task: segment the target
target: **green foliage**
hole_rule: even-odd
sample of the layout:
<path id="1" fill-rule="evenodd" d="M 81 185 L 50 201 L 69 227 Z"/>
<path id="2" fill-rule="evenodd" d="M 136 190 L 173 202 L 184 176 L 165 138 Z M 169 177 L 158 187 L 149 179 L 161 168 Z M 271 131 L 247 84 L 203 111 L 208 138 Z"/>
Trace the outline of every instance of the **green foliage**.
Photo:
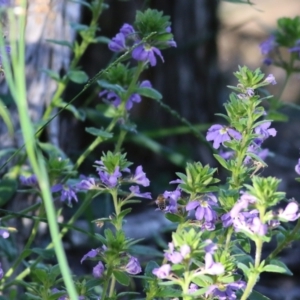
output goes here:
<path id="1" fill-rule="evenodd" d="M 114 154 L 113 152 L 109 151 L 105 154 L 104 152 L 101 158 L 101 160 L 106 169 L 109 174 L 113 174 L 117 166 L 118 167 L 119 167 L 121 172 L 122 171 L 128 168 L 132 163 L 127 161 L 126 156 L 126 154 L 116 153 Z"/>

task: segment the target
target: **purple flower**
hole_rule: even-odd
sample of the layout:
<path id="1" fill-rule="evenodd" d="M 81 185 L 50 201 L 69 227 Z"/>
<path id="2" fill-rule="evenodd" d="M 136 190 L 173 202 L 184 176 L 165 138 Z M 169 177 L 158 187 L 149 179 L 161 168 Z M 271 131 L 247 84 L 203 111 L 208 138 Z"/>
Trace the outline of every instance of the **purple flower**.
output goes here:
<path id="1" fill-rule="evenodd" d="M 142 270 L 139 262 L 137 258 L 132 256 L 130 256 L 129 262 L 127 264 L 125 268 L 126 272 L 129 272 L 127 273 L 135 275 L 141 272 Z"/>
<path id="2" fill-rule="evenodd" d="M 138 166 L 135 171 L 135 176 L 134 174 L 133 178 L 129 181 L 134 182 L 145 187 L 149 186 L 150 182 L 146 175 L 143 171 L 142 166 Z"/>
<path id="3" fill-rule="evenodd" d="M 28 177 L 26 177 L 22 175 L 19 178 L 19 179 L 22 185 L 29 186 L 33 186 L 31 187 L 37 186 L 38 183 L 37 178 L 35 174 L 32 175 Z"/>
<path id="4" fill-rule="evenodd" d="M 4 229 L 0 229 L 0 236 L 1 236 L 5 239 L 9 237 L 10 236 L 9 231 L 8 231 Z"/>
<path id="5" fill-rule="evenodd" d="M 267 234 L 268 228 L 267 224 L 262 223 L 259 217 L 254 217 L 252 221 L 252 223 L 249 227 L 252 232 L 260 236 L 263 236 Z"/>
<path id="6" fill-rule="evenodd" d="M 162 265 L 160 268 L 154 268 L 152 272 L 154 275 L 161 279 L 167 278 L 169 276 L 171 269 L 171 265 L 167 264 Z"/>
<path id="7" fill-rule="evenodd" d="M 207 243 L 207 247 L 206 245 L 204 249 L 206 253 L 214 254 L 214 253 L 217 249 L 217 245 L 212 242 L 212 240 L 206 240 L 205 242 Z"/>
<path id="8" fill-rule="evenodd" d="M 206 253 L 205 256 L 205 272 L 206 274 L 215 275 L 219 275 L 223 273 L 224 273 L 225 270 L 223 265 L 220 263 L 215 263 L 213 259 L 213 257 L 211 253 Z"/>
<path id="9" fill-rule="evenodd" d="M 177 202 L 178 200 L 181 196 L 181 190 L 177 188 L 176 190 L 172 191 L 166 191 L 164 192 L 163 197 L 168 200 L 168 205 L 165 210 L 166 212 L 175 213 L 178 211 Z"/>
<path id="10" fill-rule="evenodd" d="M 190 254 L 191 250 L 189 246 L 187 245 L 182 245 L 180 248 L 180 252 L 176 251 L 174 251 L 174 245 L 173 243 L 169 243 L 169 252 L 166 252 L 164 256 L 165 256 L 166 259 L 170 261 L 174 264 L 176 264 L 180 263 Z"/>
<path id="11" fill-rule="evenodd" d="M 57 192 L 61 192 L 60 199 L 63 202 L 68 201 L 68 205 L 71 205 L 71 202 L 73 198 L 77 203 L 78 201 L 78 199 L 76 193 L 76 189 L 68 185 L 57 184 L 53 186 L 52 185 L 51 190 L 53 193 Z"/>
<path id="12" fill-rule="evenodd" d="M 98 173 L 100 177 L 101 182 L 105 185 L 110 188 L 115 188 L 118 183 L 118 177 L 119 179 L 122 175 L 120 171 L 119 170 L 119 166 L 117 166 L 114 171 L 113 174 L 109 174 L 109 173 L 98 168 Z"/>
<path id="13" fill-rule="evenodd" d="M 294 47 L 290 48 L 289 47 L 289 52 L 298 52 L 300 56 L 300 40 L 297 40 Z"/>
<path id="14" fill-rule="evenodd" d="M 253 153 L 255 154 L 263 160 L 264 160 L 268 157 L 269 151 L 268 149 L 262 149 L 258 146 L 259 145 L 255 143 L 251 145 L 250 145 L 247 150 L 248 153 Z M 252 162 L 253 162 L 253 158 L 250 156 L 246 156 L 244 160 L 244 164 L 246 164 L 246 165 Z M 258 138 L 254 141 L 261 144 L 263 141 L 262 139 Z"/>
<path id="15" fill-rule="evenodd" d="M 139 186 L 131 186 L 129 189 L 133 195 L 139 197 L 143 198 L 152 199 L 151 195 L 152 194 L 148 192 L 144 193 L 140 193 Z"/>
<path id="16" fill-rule="evenodd" d="M 120 96 L 113 91 L 108 91 L 106 89 L 99 93 L 100 98 L 101 97 L 106 95 L 106 97 L 103 101 L 109 104 L 111 104 L 116 107 L 117 107 L 121 104 L 121 100 Z"/>
<path id="17" fill-rule="evenodd" d="M 184 181 L 180 179 L 175 179 L 177 180 L 173 180 L 168 183 L 172 184 L 179 184 L 184 183 Z"/>
<path id="18" fill-rule="evenodd" d="M 82 263 L 82 262 L 88 258 L 92 258 L 96 257 L 99 252 L 98 249 L 93 249 L 91 250 L 83 256 L 80 262 Z"/>
<path id="19" fill-rule="evenodd" d="M 267 40 L 263 41 L 260 45 L 261 53 L 264 55 L 270 54 L 268 53 L 271 52 L 277 45 L 277 44 L 275 40 L 275 36 L 271 35 Z"/>
<path id="20" fill-rule="evenodd" d="M 90 177 L 86 177 L 86 178 L 81 181 L 81 182 L 77 184 L 77 188 L 79 189 L 86 190 L 96 189 L 97 187 L 96 183 L 94 178 Z"/>
<path id="21" fill-rule="evenodd" d="M 284 220 L 285 221 L 294 221 L 298 219 L 300 215 L 299 211 L 298 213 L 299 207 L 299 206 L 297 202 L 293 201 L 289 203 L 288 204 L 284 210 L 281 210 L 278 216 L 279 218 Z"/>
<path id="22" fill-rule="evenodd" d="M 100 261 L 93 269 L 93 276 L 96 278 L 101 278 L 103 274 L 104 270 L 104 266 L 102 262 Z"/>
<path id="23" fill-rule="evenodd" d="M 233 158 L 235 154 L 235 151 L 226 151 L 220 150 L 219 153 L 220 156 L 226 160 Z"/>
<path id="24" fill-rule="evenodd" d="M 155 55 L 159 56 L 164 63 L 164 61 L 163 57 L 159 49 L 153 46 L 151 46 L 147 44 L 142 44 L 138 46 L 132 51 L 132 57 L 137 60 L 140 61 L 149 61 L 151 66 L 155 66 L 157 62 L 156 57 Z"/>
<path id="25" fill-rule="evenodd" d="M 247 88 L 246 90 L 246 94 L 250 97 L 254 96 L 255 94 L 254 90 L 251 88 Z"/>
<path id="26" fill-rule="evenodd" d="M 193 283 L 191 283 L 189 287 L 188 292 L 190 294 L 192 294 L 197 291 L 199 287 L 195 284 Z"/>
<path id="27" fill-rule="evenodd" d="M 187 204 L 186 209 L 188 211 L 192 211 L 190 210 L 196 209 L 195 215 L 196 219 L 200 221 L 204 219 L 207 222 L 213 222 L 217 219 L 217 215 L 213 208 L 217 206 L 217 198 L 212 194 L 208 194 L 202 198 L 198 200 L 192 201 Z"/>
<path id="28" fill-rule="evenodd" d="M 216 285 L 216 284 L 211 286 L 206 293 L 206 298 L 210 295 L 214 298 L 216 298 L 220 300 L 233 300 L 237 299 L 236 292 L 241 289 L 244 289 L 246 285 L 244 281 L 239 280 L 239 281 L 227 284 Z"/>
<path id="29" fill-rule="evenodd" d="M 254 128 L 255 133 L 259 135 L 259 139 L 263 141 L 270 137 L 271 136 L 276 136 L 277 132 L 274 128 L 268 128 L 271 126 L 271 122 L 265 122 L 263 123 Z"/>
<path id="30" fill-rule="evenodd" d="M 298 163 L 295 167 L 295 170 L 298 175 L 300 175 L 300 160 L 299 158 Z"/>
<path id="31" fill-rule="evenodd" d="M 273 74 L 269 74 L 265 79 L 264 81 L 270 84 L 274 85 L 278 84 L 277 83 Z"/>
<path id="32" fill-rule="evenodd" d="M 116 52 L 120 52 L 125 51 L 127 50 L 126 43 L 125 35 L 123 33 L 119 33 L 109 42 L 108 46 L 111 51 Z"/>
<path id="33" fill-rule="evenodd" d="M 120 31 L 126 38 L 130 35 L 131 35 L 135 34 L 135 30 L 134 30 L 133 26 L 129 25 L 131 24 L 124 23 L 120 30 Z"/>
<path id="34" fill-rule="evenodd" d="M 0 281 L 2 279 L 4 275 L 4 271 L 3 271 L 1 263 L 0 264 Z"/>
<path id="35" fill-rule="evenodd" d="M 234 139 L 240 140 L 241 138 L 241 134 L 235 130 L 228 127 L 221 125 L 217 124 L 212 126 L 208 129 L 208 131 L 206 137 L 207 141 L 214 141 L 213 146 L 216 150 L 217 149 L 221 146 L 219 145 L 222 144 L 227 141 L 231 141 L 229 140 Z"/>

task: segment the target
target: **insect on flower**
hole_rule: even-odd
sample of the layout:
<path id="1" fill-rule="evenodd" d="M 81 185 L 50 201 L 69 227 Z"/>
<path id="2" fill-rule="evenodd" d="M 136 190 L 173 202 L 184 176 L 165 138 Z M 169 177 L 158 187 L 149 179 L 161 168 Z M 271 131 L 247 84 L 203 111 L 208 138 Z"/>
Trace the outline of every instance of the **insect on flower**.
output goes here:
<path id="1" fill-rule="evenodd" d="M 166 208 L 166 198 L 161 194 L 159 194 L 155 202 L 160 210 L 165 210 Z"/>

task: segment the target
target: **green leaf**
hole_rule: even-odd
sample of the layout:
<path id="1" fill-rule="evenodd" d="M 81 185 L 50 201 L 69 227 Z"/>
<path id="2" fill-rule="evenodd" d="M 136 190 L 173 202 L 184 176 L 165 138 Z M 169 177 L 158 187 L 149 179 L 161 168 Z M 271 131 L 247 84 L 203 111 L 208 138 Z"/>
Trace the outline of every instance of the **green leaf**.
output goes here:
<path id="1" fill-rule="evenodd" d="M 74 71 L 69 71 L 67 74 L 68 78 L 72 81 L 76 83 L 81 84 L 86 83 L 88 81 L 88 77 L 86 73 L 84 71 L 72 70 Z"/>
<path id="2" fill-rule="evenodd" d="M 46 39 L 46 41 L 51 43 L 63 46 L 70 47 L 68 48 L 73 49 L 73 45 L 69 42 L 65 40 L 58 40 L 50 39 Z"/>
<path id="3" fill-rule="evenodd" d="M 154 261 L 149 261 L 146 266 L 145 270 L 145 274 L 146 276 L 155 277 L 155 274 L 154 276 L 152 272 L 153 270 L 153 269 L 161 267 Z"/>
<path id="4" fill-rule="evenodd" d="M 156 297 L 165 298 L 169 298 L 180 297 L 182 294 L 183 293 L 179 290 L 174 289 L 170 288 L 162 288 L 164 289 L 160 290 L 156 293 Z M 173 285 L 175 283 L 171 282 L 167 282 Z M 165 281 L 164 283 L 166 283 Z M 161 282 L 160 283 L 161 285 Z"/>
<path id="5" fill-rule="evenodd" d="M 9 111 L 6 106 L 1 100 L 0 102 L 0 115 L 2 118 L 7 127 L 9 133 L 11 137 L 12 136 L 14 135 L 14 130 L 12 121 Z"/>
<path id="6" fill-rule="evenodd" d="M 130 277 L 126 274 L 125 273 L 120 271 L 115 270 L 114 269 L 113 274 L 118 282 L 122 285 L 127 286 L 129 285 L 130 281 Z"/>
<path id="7" fill-rule="evenodd" d="M 108 44 L 110 41 L 110 39 L 104 36 L 97 36 L 99 37 L 95 37 L 93 41 L 95 43 L 99 43 Z"/>
<path id="8" fill-rule="evenodd" d="M 250 269 L 249 267 L 244 264 L 239 262 L 238 264 L 237 262 L 237 267 L 242 270 L 245 276 L 248 277 L 249 277 Z"/>
<path id="9" fill-rule="evenodd" d="M 228 168 L 229 170 L 228 165 L 224 158 L 223 159 L 220 155 L 214 154 L 213 155 L 216 159 L 224 168 L 228 170 Z"/>
<path id="10" fill-rule="evenodd" d="M 66 103 L 67 102 L 60 101 L 56 103 L 55 104 L 56 107 L 64 108 L 64 109 L 69 111 L 73 114 L 75 118 L 81 121 L 85 121 L 86 116 L 84 110 L 80 109 L 77 109 L 74 105 Z"/>
<path id="11" fill-rule="evenodd" d="M 153 256 L 159 257 L 163 257 L 162 253 L 154 248 L 149 246 L 139 245 L 135 245 L 130 248 L 130 253 L 141 256 L 148 256 L 155 257 Z"/>
<path id="12" fill-rule="evenodd" d="M 146 87 L 141 87 L 136 89 L 136 93 L 137 93 L 143 96 L 153 99 L 157 100 L 161 100 L 162 99 L 162 95 L 156 90 L 152 88 Z"/>
<path id="13" fill-rule="evenodd" d="M 264 266 L 263 271 L 264 272 L 272 272 L 284 274 L 292 276 L 293 274 L 283 262 L 275 259 L 274 259 L 270 261 L 268 265 Z"/>
<path id="14" fill-rule="evenodd" d="M 253 290 L 249 297 L 249 300 L 271 300 L 271 299 L 263 295 L 258 292 Z"/>
<path id="15" fill-rule="evenodd" d="M 60 75 L 56 72 L 52 70 L 44 68 L 40 70 L 45 73 L 51 78 L 58 82 L 61 80 Z"/>
<path id="16" fill-rule="evenodd" d="M 103 89 L 110 90 L 111 90 L 117 93 L 117 94 L 121 94 L 121 93 L 125 92 L 125 89 L 121 86 L 117 84 L 112 84 L 108 82 L 105 80 L 98 80 L 97 82 L 101 88 L 102 87 Z"/>
<path id="17" fill-rule="evenodd" d="M 15 193 L 17 189 L 17 184 L 16 180 L 8 179 L 4 179 L 0 180 L 0 207 L 3 207 L 11 198 Z"/>
<path id="18" fill-rule="evenodd" d="M 170 213 L 166 213 L 165 215 L 166 219 L 167 219 L 172 222 L 175 223 L 177 223 L 181 221 L 181 217 L 177 215 Z"/>
<path id="19" fill-rule="evenodd" d="M 54 255 L 54 250 L 52 249 L 35 248 L 34 248 L 31 248 L 32 252 L 37 254 L 43 258 L 45 259 L 49 259 L 53 257 Z"/>
<path id="20" fill-rule="evenodd" d="M 99 129 L 92 127 L 87 127 L 86 126 L 85 131 L 91 134 L 92 135 L 104 138 L 104 139 L 108 139 L 113 137 L 113 134 L 104 130 Z"/>
<path id="21" fill-rule="evenodd" d="M 205 286 L 210 285 L 214 282 L 213 281 L 212 277 L 211 277 L 207 275 L 199 275 L 201 276 L 192 279 L 192 282 L 196 284 L 201 287 Z"/>

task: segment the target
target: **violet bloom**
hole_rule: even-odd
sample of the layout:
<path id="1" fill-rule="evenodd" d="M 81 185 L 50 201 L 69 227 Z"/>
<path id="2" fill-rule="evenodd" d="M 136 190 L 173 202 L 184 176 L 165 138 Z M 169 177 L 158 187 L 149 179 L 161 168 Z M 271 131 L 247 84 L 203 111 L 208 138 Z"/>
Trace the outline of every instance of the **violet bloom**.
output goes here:
<path id="1" fill-rule="evenodd" d="M 144 193 L 141 193 L 139 187 L 140 186 L 131 186 L 129 189 L 134 196 L 143 198 L 152 199 L 151 195 L 152 194 L 148 192 Z"/>
<path id="2" fill-rule="evenodd" d="M 215 263 L 213 259 L 213 257 L 211 253 L 206 253 L 205 256 L 205 270 L 204 270 L 206 274 L 215 275 L 219 275 L 223 273 L 224 273 L 225 270 L 223 265 L 220 263 Z"/>
<path id="3" fill-rule="evenodd" d="M 135 30 L 134 30 L 133 26 L 130 25 L 130 24 L 124 23 L 120 30 L 120 31 L 126 38 L 131 35 L 135 34 Z"/>
<path id="4" fill-rule="evenodd" d="M 118 184 L 118 180 L 122 175 L 120 171 L 119 170 L 119 166 L 117 166 L 114 171 L 113 174 L 109 174 L 109 173 L 100 169 L 98 169 L 98 172 L 101 182 L 109 188 L 114 188 Z"/>
<path id="5" fill-rule="evenodd" d="M 78 201 L 78 199 L 76 193 L 76 189 L 68 185 L 57 184 L 51 187 L 51 191 L 54 193 L 56 192 L 60 192 L 61 193 L 60 198 L 61 201 L 64 202 L 67 200 L 68 201 L 68 205 L 71 205 L 72 203 L 72 199 L 74 199 L 77 203 Z"/>
<path id="6" fill-rule="evenodd" d="M 298 52 L 299 56 L 300 54 L 300 40 L 297 40 L 294 47 L 290 48 L 289 47 L 289 52 Z"/>
<path id="7" fill-rule="evenodd" d="M 125 268 L 126 272 L 129 272 L 127 273 L 135 275 L 141 272 L 142 270 L 139 262 L 137 258 L 132 256 L 130 256 L 129 262 L 127 264 Z"/>
<path id="8" fill-rule="evenodd" d="M 206 253 L 215 254 L 213 253 L 217 250 L 217 246 L 216 244 L 212 242 L 213 241 L 209 239 L 205 241 L 206 244 L 207 242 L 207 244 L 204 249 Z"/>
<path id="9" fill-rule="evenodd" d="M 278 215 L 279 218 L 284 220 L 285 221 L 294 221 L 298 219 L 300 215 L 299 211 L 298 213 L 299 207 L 298 203 L 293 201 L 293 202 L 288 203 L 288 204 L 285 209 L 280 211 Z"/>
<path id="10" fill-rule="evenodd" d="M 265 79 L 264 81 L 270 84 L 274 85 L 278 84 L 277 83 L 273 74 L 269 74 Z"/>
<path id="11" fill-rule="evenodd" d="M 103 274 L 104 270 L 104 266 L 102 262 L 100 261 L 93 269 L 93 274 L 94 278 L 101 278 Z"/>
<path id="12" fill-rule="evenodd" d="M 266 55 L 270 53 L 277 45 L 276 41 L 275 40 L 275 36 L 271 35 L 267 40 L 263 41 L 260 45 L 261 53 L 264 55 Z"/>
<path id="13" fill-rule="evenodd" d="M 250 97 L 254 96 L 255 94 L 254 90 L 251 88 L 247 88 L 246 90 L 246 94 Z"/>
<path id="14" fill-rule="evenodd" d="M 277 132 L 274 128 L 268 128 L 271 126 L 271 122 L 265 122 L 254 128 L 255 134 L 258 134 L 261 141 L 263 141 L 270 137 L 271 136 L 276 136 Z"/>
<path id="15" fill-rule="evenodd" d="M 298 163 L 295 167 L 295 170 L 298 175 L 300 175 L 300 160 L 299 158 Z"/>
<path id="16" fill-rule="evenodd" d="M 180 248 L 180 252 L 176 251 L 174 251 L 174 245 L 173 243 L 169 243 L 169 252 L 166 252 L 164 256 L 165 256 L 166 259 L 170 261 L 174 264 L 176 264 L 180 263 L 190 254 L 191 250 L 189 246 L 187 245 L 182 245 Z"/>
<path id="17" fill-rule="evenodd" d="M 120 96 L 113 91 L 108 91 L 106 89 L 99 93 L 99 97 L 105 96 L 105 100 L 102 100 L 108 104 L 112 104 L 114 107 L 118 107 L 121 103 L 121 99 Z"/>
<path id="18" fill-rule="evenodd" d="M 132 51 L 132 57 L 137 60 L 140 61 L 142 61 L 149 62 L 151 66 L 155 66 L 157 62 L 156 57 L 155 55 L 159 56 L 164 63 L 164 60 L 160 50 L 157 48 L 153 46 L 151 46 L 147 44 L 142 44 L 138 46 Z"/>
<path id="19" fill-rule="evenodd" d="M 267 224 L 262 223 L 259 217 L 254 217 L 252 221 L 252 224 L 250 224 L 249 229 L 255 234 L 260 235 L 258 236 L 263 236 L 267 234 L 268 228 Z"/>
<path id="20" fill-rule="evenodd" d="M 124 34 L 123 33 L 119 33 L 109 42 L 108 47 L 111 51 L 116 52 L 122 52 L 127 50 L 126 43 L 126 38 Z"/>
<path id="21" fill-rule="evenodd" d="M 128 111 L 132 108 L 134 103 L 140 103 L 141 101 L 141 96 L 137 93 L 133 93 L 128 99 L 125 106 L 126 110 L 128 110 Z M 152 86 L 149 80 L 143 80 L 139 86 L 140 87 L 146 87 L 151 88 Z"/>
<path id="22" fill-rule="evenodd" d="M 87 190 L 96 189 L 97 187 L 97 185 L 94 178 L 90 177 L 86 177 L 86 178 L 82 180 L 82 181 L 77 184 L 77 188 L 83 190 Z"/>
<path id="23" fill-rule="evenodd" d="M 206 293 L 206 298 L 210 295 L 214 298 L 216 298 L 220 300 L 233 300 L 237 299 L 237 295 L 236 294 L 237 291 L 245 288 L 246 286 L 245 282 L 244 282 L 240 280 L 239 281 L 227 284 L 213 285 L 210 287 Z"/>
<path id="24" fill-rule="evenodd" d="M 152 271 L 152 273 L 156 276 L 161 279 L 167 278 L 169 276 L 171 269 L 171 265 L 167 264 L 162 265 L 160 268 L 154 268 Z"/>
<path id="25" fill-rule="evenodd" d="M 83 256 L 80 262 L 81 262 L 82 265 L 82 262 L 88 258 L 92 258 L 96 257 L 99 252 L 99 250 L 97 249 L 93 249 L 91 250 Z"/>
<path id="26" fill-rule="evenodd" d="M 28 177 L 26 177 L 22 175 L 19 178 L 19 179 L 22 185 L 29 186 L 33 186 L 31 187 L 37 186 L 38 183 L 37 178 L 35 174 L 32 175 Z"/>
<path id="27" fill-rule="evenodd" d="M 196 284 L 192 283 L 191 283 L 188 290 L 188 294 L 192 294 L 198 290 L 199 288 Z"/>
<path id="28" fill-rule="evenodd" d="M 149 186 L 150 182 L 148 178 L 146 176 L 145 172 L 143 172 L 143 170 L 142 166 L 138 166 L 135 171 L 135 173 L 133 177 L 132 177 L 130 181 L 133 182 L 134 182 L 145 187 Z"/>
<path id="29" fill-rule="evenodd" d="M 10 236 L 9 231 L 8 231 L 4 229 L 0 229 L 0 236 L 2 236 L 2 238 L 6 239 Z"/>
<path id="30" fill-rule="evenodd" d="M 175 213 L 178 211 L 178 207 L 177 202 L 178 200 L 181 196 L 181 190 L 177 188 L 176 190 L 172 191 L 166 191 L 163 193 L 163 197 L 168 200 L 168 205 L 165 210 L 166 212 Z"/>
<path id="31" fill-rule="evenodd" d="M 208 141 L 214 141 L 213 146 L 216 150 L 217 149 L 219 148 L 221 144 L 225 144 L 223 143 L 232 139 L 235 139 L 240 140 L 241 138 L 241 134 L 237 131 L 229 127 L 217 124 L 212 126 L 208 129 L 208 131 L 206 137 L 207 142 Z"/>
<path id="32" fill-rule="evenodd" d="M 204 219 L 207 222 L 213 222 L 217 219 L 217 215 L 213 208 L 217 206 L 217 199 L 213 194 L 209 194 L 207 195 L 201 199 L 189 202 L 186 207 L 186 210 L 189 211 L 196 209 L 195 215 L 196 219 L 200 221 Z"/>
<path id="33" fill-rule="evenodd" d="M 257 156 L 263 160 L 264 160 L 268 157 L 269 151 L 268 149 L 261 149 L 258 145 L 254 143 L 255 144 L 250 145 L 247 150 L 248 153 L 253 153 L 257 155 Z M 252 161 L 253 163 L 253 158 L 250 156 L 246 156 L 243 163 L 246 164 L 246 165 L 251 163 Z M 262 144 L 263 140 L 259 138 L 254 141 Z"/>

